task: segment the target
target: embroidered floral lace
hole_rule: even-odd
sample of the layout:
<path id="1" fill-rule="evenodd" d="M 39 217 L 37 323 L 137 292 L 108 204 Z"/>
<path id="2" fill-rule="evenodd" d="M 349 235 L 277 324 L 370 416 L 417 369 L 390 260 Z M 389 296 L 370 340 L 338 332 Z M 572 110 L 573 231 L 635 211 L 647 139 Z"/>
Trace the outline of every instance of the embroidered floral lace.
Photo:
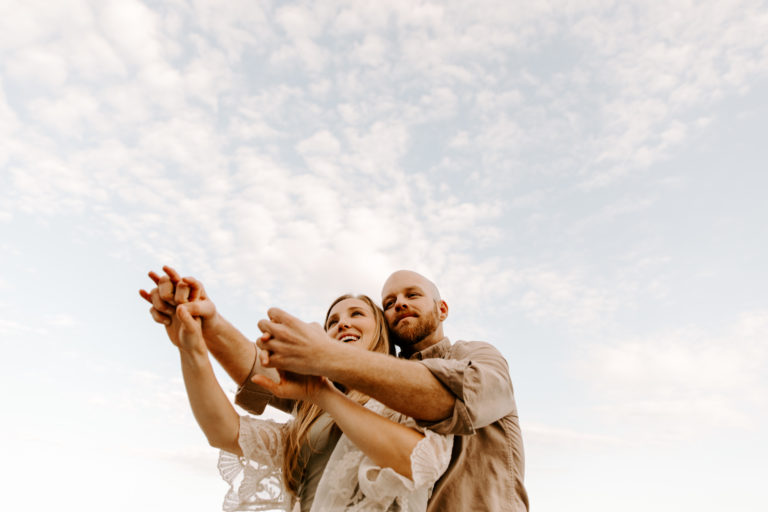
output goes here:
<path id="1" fill-rule="evenodd" d="M 424 511 L 433 486 L 449 465 L 453 440 L 451 435 L 444 436 L 418 427 L 414 420 L 390 409 L 371 398 L 366 407 L 397 422 L 419 430 L 426 436 L 416 445 L 411 455 L 412 480 L 390 469 L 377 466 L 345 436 L 341 436 L 321 478 L 311 510 L 319 512 L 346 511 Z M 294 499 L 284 486 L 282 475 L 282 462 L 287 425 L 251 417 L 241 417 L 240 432 L 240 445 L 245 457 L 240 457 L 222 450 L 219 460 L 219 472 L 231 487 L 224 500 L 224 510 L 228 512 L 277 510 L 291 511 Z"/>

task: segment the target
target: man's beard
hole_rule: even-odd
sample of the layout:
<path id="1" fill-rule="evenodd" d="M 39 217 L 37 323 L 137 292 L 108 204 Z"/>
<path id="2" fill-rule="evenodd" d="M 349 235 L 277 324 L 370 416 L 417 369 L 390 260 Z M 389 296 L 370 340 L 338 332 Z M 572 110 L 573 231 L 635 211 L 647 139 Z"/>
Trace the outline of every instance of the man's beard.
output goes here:
<path id="1" fill-rule="evenodd" d="M 439 312 L 436 303 L 434 309 L 425 316 L 413 317 L 416 322 L 412 325 L 406 326 L 402 325 L 403 318 L 395 328 L 390 329 L 390 335 L 394 344 L 403 348 L 410 347 L 420 342 L 437 330 L 439 323 Z"/>

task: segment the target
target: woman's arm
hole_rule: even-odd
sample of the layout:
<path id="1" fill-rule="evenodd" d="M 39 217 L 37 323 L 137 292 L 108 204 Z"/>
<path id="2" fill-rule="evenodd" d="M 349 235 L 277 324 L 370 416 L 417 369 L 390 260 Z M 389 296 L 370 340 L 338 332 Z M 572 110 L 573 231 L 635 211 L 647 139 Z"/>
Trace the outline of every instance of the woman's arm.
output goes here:
<path id="1" fill-rule="evenodd" d="M 391 468 L 398 473 L 408 478 L 412 478 L 411 454 L 420 440 L 424 438 L 423 434 L 411 428 L 388 419 L 362 406 L 345 395 L 333 386 L 328 386 L 312 399 L 315 403 L 330 414 L 347 437 L 378 466 Z"/>
<path id="2" fill-rule="evenodd" d="M 278 384 L 263 376 L 254 376 L 253 381 L 267 389 L 277 396 L 287 398 L 310 400 L 330 414 L 343 433 L 367 456 L 378 466 L 391 468 L 398 473 L 408 478 L 412 478 L 411 455 L 418 442 L 424 438 L 423 434 L 411 428 L 388 419 L 364 407 L 351 399 L 337 389 L 326 379 L 322 377 L 281 373 L 281 379 Z"/>
<path id="3" fill-rule="evenodd" d="M 188 303 L 188 313 L 201 320 L 203 337 L 209 350 L 236 383 L 240 385 L 248 378 L 256 352 L 255 345 L 219 313 L 216 307 L 206 292 L 201 282 L 192 277 L 181 277 L 176 270 L 168 266 L 163 266 L 165 276 L 149 271 L 149 276 L 157 286 L 150 291 L 140 290 L 140 295 L 152 305 L 150 312 L 155 321 L 165 325 L 173 343 L 178 346 L 170 327 L 175 315 L 174 306 Z M 270 369 L 273 378 L 277 379 L 275 370 Z"/>
<path id="4" fill-rule="evenodd" d="M 182 372 L 189 401 L 195 418 L 211 446 L 242 456 L 243 454 L 238 442 L 240 423 L 239 417 L 218 383 L 209 360 L 205 343 L 203 339 L 200 320 L 192 317 L 183 305 L 178 305 L 170 327 L 178 330 L 178 346 L 180 353 Z"/>

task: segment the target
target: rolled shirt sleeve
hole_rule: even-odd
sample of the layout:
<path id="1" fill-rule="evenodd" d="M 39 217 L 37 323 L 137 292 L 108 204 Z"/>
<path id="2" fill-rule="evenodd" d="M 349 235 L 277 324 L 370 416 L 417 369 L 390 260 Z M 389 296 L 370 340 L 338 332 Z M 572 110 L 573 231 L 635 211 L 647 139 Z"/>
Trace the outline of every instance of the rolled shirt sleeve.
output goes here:
<path id="1" fill-rule="evenodd" d="M 507 364 L 504 358 L 496 348 L 486 342 L 463 342 L 452 345 L 446 358 L 425 358 L 419 362 L 428 368 L 435 377 L 452 392 L 456 399 L 451 415 L 443 420 L 435 422 L 427 422 L 419 421 L 419 425 L 425 426 L 438 433 L 464 435 L 474 434 L 476 429 L 484 427 L 511 413 L 516 413 L 513 390 Z"/>
<path id="2" fill-rule="evenodd" d="M 235 395 L 235 404 L 252 414 L 261 415 L 268 404 L 285 412 L 291 412 L 294 406 L 294 400 L 278 398 L 265 389 L 252 382 L 251 379 L 254 375 L 265 375 L 271 378 L 270 369 L 262 367 L 259 361 L 258 354 L 259 349 L 257 347 L 256 356 L 250 374 L 238 389 Z"/>

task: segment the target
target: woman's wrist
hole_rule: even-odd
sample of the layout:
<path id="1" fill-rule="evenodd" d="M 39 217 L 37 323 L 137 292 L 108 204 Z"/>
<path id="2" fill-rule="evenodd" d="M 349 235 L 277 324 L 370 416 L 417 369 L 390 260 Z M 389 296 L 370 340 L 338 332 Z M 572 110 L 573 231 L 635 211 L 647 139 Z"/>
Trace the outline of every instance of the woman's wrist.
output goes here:
<path id="1" fill-rule="evenodd" d="M 201 346 L 183 347 L 179 347 L 180 356 L 185 362 L 196 364 L 209 363 L 207 349 L 204 344 Z"/>
<path id="2" fill-rule="evenodd" d="M 343 393 L 339 390 L 327 379 L 323 377 L 323 381 L 320 387 L 313 395 L 310 400 L 323 410 L 327 410 L 337 394 L 343 396 Z"/>

